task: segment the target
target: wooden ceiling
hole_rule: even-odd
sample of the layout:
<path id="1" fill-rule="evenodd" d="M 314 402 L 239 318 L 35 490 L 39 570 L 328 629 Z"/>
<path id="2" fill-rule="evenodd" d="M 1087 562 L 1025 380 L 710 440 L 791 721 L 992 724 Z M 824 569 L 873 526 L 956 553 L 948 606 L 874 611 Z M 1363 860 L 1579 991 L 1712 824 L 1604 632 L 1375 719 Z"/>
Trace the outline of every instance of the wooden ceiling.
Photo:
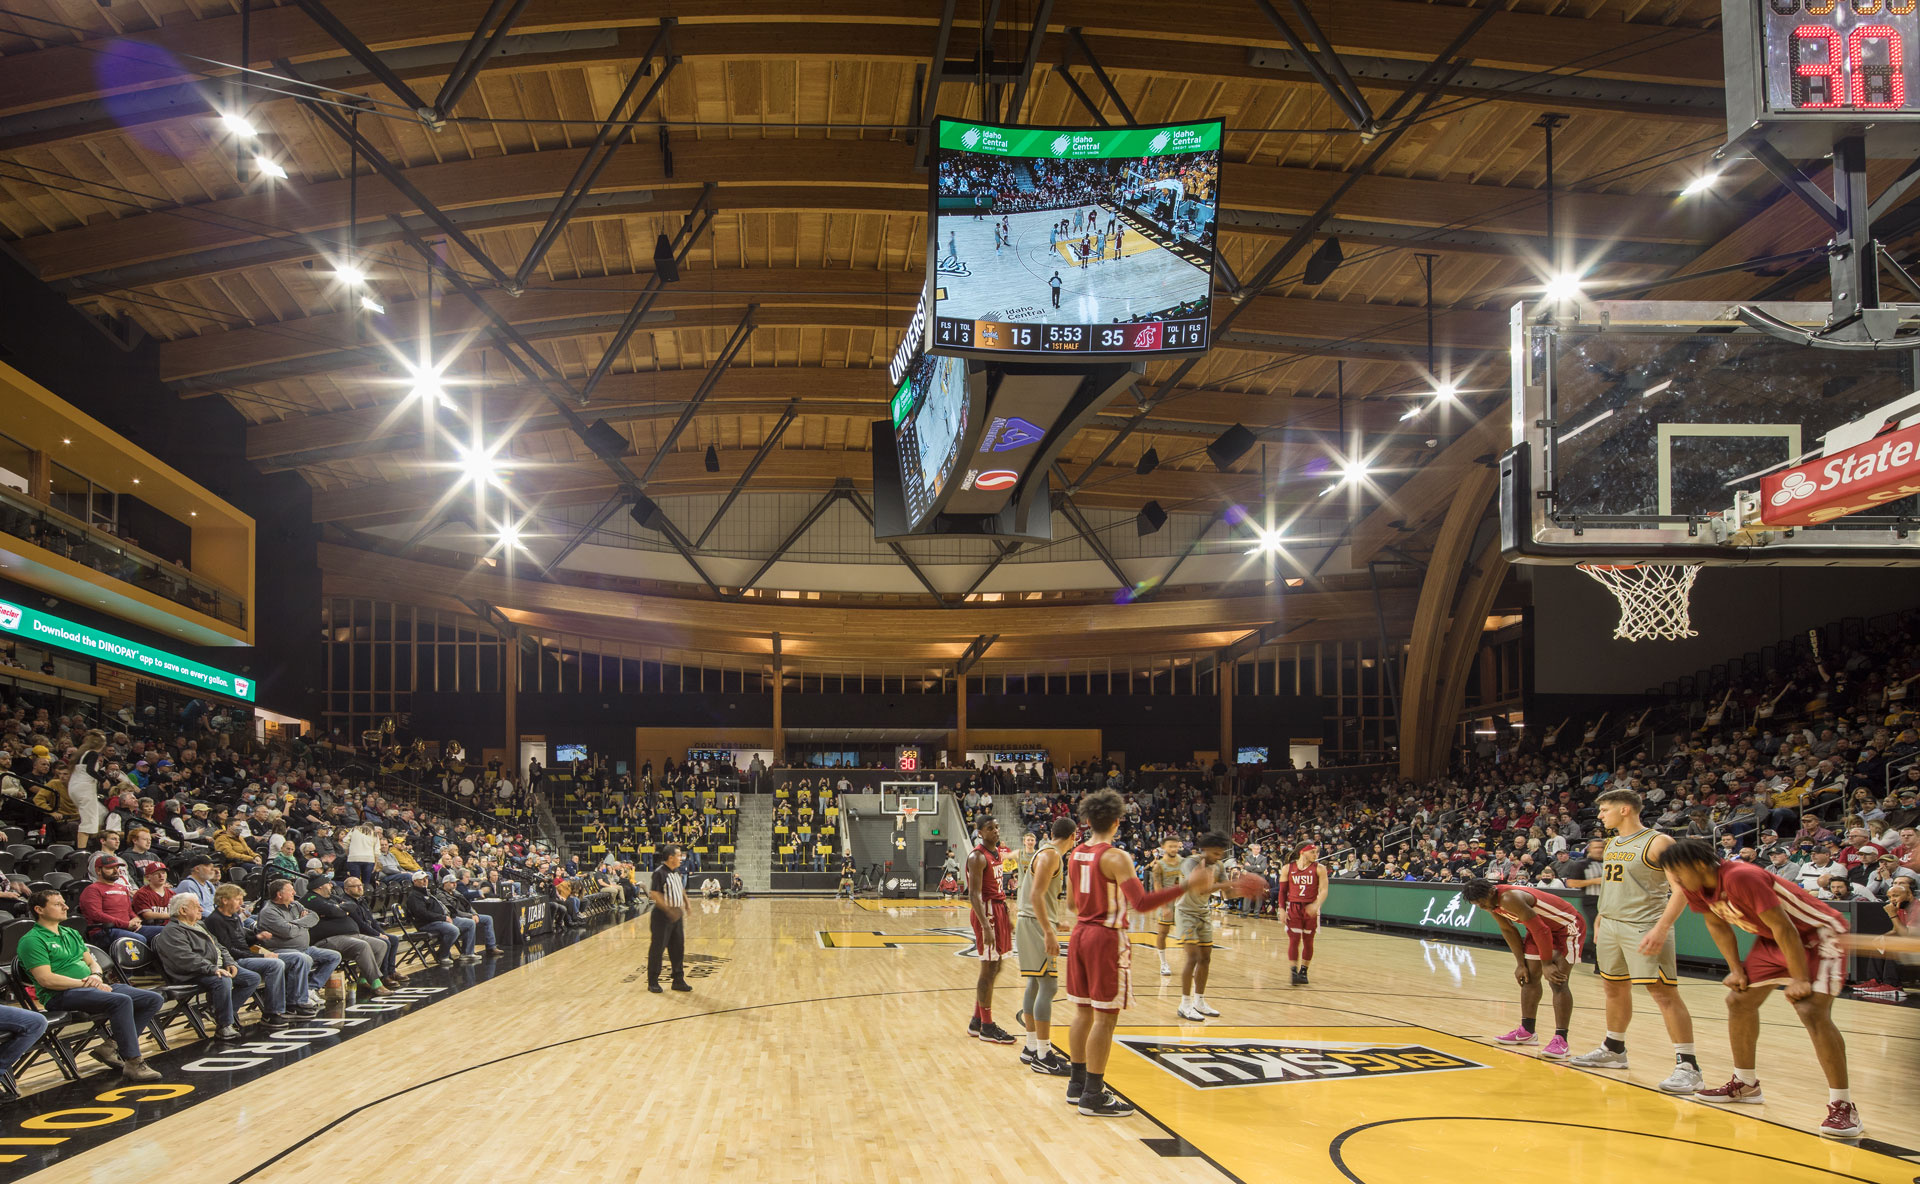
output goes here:
<path id="1" fill-rule="evenodd" d="M 604 500 L 613 479 L 478 331 L 483 319 L 402 242 L 391 218 L 421 211 L 347 145 L 275 77 L 287 69 L 328 88 L 331 102 L 365 102 L 358 129 L 493 262 L 513 272 L 665 18 L 677 60 L 652 104 L 518 295 L 487 279 L 489 267 L 428 227 L 447 258 L 569 380 L 590 372 L 652 269 L 653 246 L 712 184 L 716 218 L 585 409 L 632 439 L 635 469 L 648 463 L 751 303 L 757 327 L 648 488 L 661 494 L 726 490 L 794 397 L 800 410 L 752 488 L 824 491 L 839 477 L 868 486 L 867 430 L 890 394 L 884 370 L 924 278 L 927 173 L 915 167 L 914 125 L 942 5 L 920 0 L 719 0 L 695 9 L 655 0 L 533 0 L 443 127 L 429 129 L 299 7 L 256 0 L 248 17 L 252 78 L 246 110 L 284 181 L 241 170 L 215 107 L 231 102 L 244 22 L 236 0 L 9 0 L 0 21 L 0 229 L 13 249 L 84 310 L 137 322 L 181 398 L 224 397 L 250 422 L 248 461 L 298 473 L 315 488 L 315 518 L 349 527 L 416 521 L 445 491 L 415 412 L 400 413 L 408 359 L 446 358 L 452 398 L 496 429 L 515 423 L 516 493 L 558 504 Z M 1200 449 L 1236 421 L 1264 434 L 1272 497 L 1336 536 L 1355 510 L 1305 477 L 1350 432 L 1382 475 L 1357 514 L 1431 523 L 1429 508 L 1395 506 L 1389 494 L 1505 398 L 1506 310 L 1549 272 L 1544 113 L 1559 112 L 1551 219 L 1564 257 L 1598 286 L 1648 281 L 1719 263 L 1754 245 L 1748 223 L 1777 193 L 1755 169 L 1696 200 L 1675 197 L 1724 139 L 1715 0 L 1511 0 L 1469 42 L 1473 73 L 1460 79 L 1334 205 L 1346 263 L 1318 286 L 1290 267 L 1087 480 L 1086 503 L 1134 508 L 1147 498 L 1203 511 L 1260 498 L 1260 452 L 1220 475 Z M 1107 120 L 1124 120 L 1075 47 L 1084 43 L 1138 121 L 1225 118 L 1221 256 L 1246 277 L 1375 150 L 1301 68 L 1261 63 L 1285 45 L 1252 0 L 1057 0 L 1022 113 L 1026 122 L 1089 125 L 1094 120 L 1054 64 L 1064 62 Z M 1475 17 L 1470 4 L 1311 0 L 1309 6 L 1380 111 Z M 410 87 L 431 96 L 489 6 L 481 0 L 338 0 L 327 7 Z M 1402 421 L 1429 385 L 1423 254 L 1431 254 L 1436 368 L 1467 392 L 1459 406 Z M 1019 62 L 1033 5 L 995 5 L 994 59 Z M 960 4 L 946 60 L 978 60 L 982 5 Z M 353 251 L 386 313 L 374 316 L 332 272 Z M 939 114 L 979 116 L 983 88 L 950 81 L 939 90 Z M 1126 418 L 1120 411 L 1072 443 L 1074 467 L 1099 455 Z M 1150 447 L 1163 463 L 1145 478 L 1132 465 Z"/>

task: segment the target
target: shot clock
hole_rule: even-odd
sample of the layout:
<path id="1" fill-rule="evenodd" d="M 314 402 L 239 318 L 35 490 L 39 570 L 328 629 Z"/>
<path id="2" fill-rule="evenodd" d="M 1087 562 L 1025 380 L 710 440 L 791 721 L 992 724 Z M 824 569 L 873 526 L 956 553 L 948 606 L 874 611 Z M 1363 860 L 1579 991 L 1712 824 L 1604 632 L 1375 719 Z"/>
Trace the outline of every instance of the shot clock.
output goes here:
<path id="1" fill-rule="evenodd" d="M 1730 140 L 1762 139 L 1792 159 L 1826 156 L 1840 137 L 1863 136 L 1869 156 L 1907 156 L 1920 147 L 1920 0 L 1723 0 L 1723 33 Z"/>

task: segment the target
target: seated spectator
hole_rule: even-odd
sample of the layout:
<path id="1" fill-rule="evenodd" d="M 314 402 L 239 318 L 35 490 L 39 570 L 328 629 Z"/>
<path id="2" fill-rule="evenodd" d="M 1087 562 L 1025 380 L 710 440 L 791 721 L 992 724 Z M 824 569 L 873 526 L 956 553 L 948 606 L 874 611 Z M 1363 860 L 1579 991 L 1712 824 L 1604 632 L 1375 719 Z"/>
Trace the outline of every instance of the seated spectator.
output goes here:
<path id="1" fill-rule="evenodd" d="M 165 864 L 156 859 L 145 864 L 144 884 L 133 896 L 132 905 L 139 922 L 144 926 L 165 926 L 170 918 L 168 904 L 177 891 L 168 885 L 167 869 Z"/>
<path id="2" fill-rule="evenodd" d="M 215 858 L 211 855 L 203 852 L 189 858 L 188 864 L 188 876 L 175 887 L 175 892 L 190 892 L 201 900 L 203 920 L 214 912 L 214 899 L 217 886 L 216 879 L 218 875 Z"/>
<path id="3" fill-rule="evenodd" d="M 389 942 L 383 937 L 376 937 L 362 933 L 356 920 L 341 902 L 333 898 L 334 882 L 322 877 L 311 882 L 305 904 L 320 920 L 312 928 L 309 935 L 314 944 L 333 950 L 352 962 L 375 996 L 391 995 L 393 991 L 382 983 L 383 968 L 387 960 Z"/>
<path id="4" fill-rule="evenodd" d="M 497 944 L 492 917 L 475 911 L 466 897 L 457 891 L 457 878 L 452 876 L 443 877 L 441 894 L 446 904 L 450 919 L 461 932 L 463 939 L 463 949 L 471 955 L 476 944 L 480 944 L 482 953 L 496 956 L 505 952 Z"/>
<path id="5" fill-rule="evenodd" d="M 128 1082 L 155 1082 L 162 1076 L 146 1064 L 140 1046 L 140 1034 L 156 1016 L 164 1000 L 160 994 L 122 984 L 109 985 L 79 931 L 63 926 L 69 911 L 64 897 L 54 889 L 39 889 L 28 899 L 36 925 L 21 937 L 16 954 L 17 965 L 28 973 L 46 1009 L 109 1016 L 113 1043 L 90 1050 L 93 1057 L 119 1070 Z"/>
<path id="6" fill-rule="evenodd" d="M 174 811 L 168 825 L 177 840 L 183 844 L 209 844 L 213 842 L 214 832 L 209 819 L 209 806 L 203 802 L 196 802 L 191 805 L 185 814 Z"/>
<path id="7" fill-rule="evenodd" d="M 309 961 L 307 982 L 309 994 L 322 991 L 341 961 L 341 955 L 334 950 L 312 945 L 309 932 L 319 921 L 318 915 L 296 901 L 294 885 L 289 880 L 278 879 L 269 883 L 266 901 L 255 920 L 261 934 L 259 944 L 281 956 L 290 953 L 303 954 Z"/>
<path id="8" fill-rule="evenodd" d="M 196 983 L 205 989 L 217 1023 L 216 1039 L 239 1040 L 243 1034 L 237 1023 L 237 1013 L 262 985 L 262 977 L 253 971 L 240 967 L 234 958 L 202 924 L 202 911 L 197 896 L 182 892 L 166 908 L 173 923 L 162 930 L 151 942 L 167 980 L 177 983 Z"/>
<path id="9" fill-rule="evenodd" d="M 387 949 L 381 967 L 381 979 L 388 982 L 405 982 L 408 976 L 397 968 L 399 942 L 391 938 L 375 919 L 365 903 L 365 884 L 358 876 L 350 876 L 343 882 L 339 902 L 343 910 L 354 919 L 358 932 L 366 936 L 380 939 L 386 943 Z"/>
<path id="10" fill-rule="evenodd" d="M 0 1005 L 0 1046 L 0 1085 L 17 1096 L 19 1092 L 15 1072 L 20 1063 L 46 1033 L 49 1024 L 43 1015 L 26 1008 Z"/>
<path id="11" fill-rule="evenodd" d="M 97 879 L 82 891 L 78 902 L 88 937 L 105 947 L 114 938 L 130 937 L 144 942 L 162 927 L 158 924 L 143 924 L 136 913 L 133 892 L 122 879 L 125 866 L 117 855 L 106 854 L 95 857 L 93 866 Z"/>
<path id="12" fill-rule="evenodd" d="M 144 882 L 146 865 L 156 863 L 164 864 L 166 853 L 155 849 L 153 843 L 154 833 L 145 826 L 136 826 L 127 832 L 127 845 L 124 851 L 119 852 L 130 868 L 132 878 Z"/>
<path id="13" fill-rule="evenodd" d="M 318 1014 L 319 1008 L 306 1000 L 306 973 L 304 959 L 297 971 L 290 969 L 291 964 L 254 945 L 259 935 L 243 911 L 244 891 L 237 885 L 221 885 L 215 892 L 216 906 L 214 912 L 201 914 L 201 923 L 238 965 L 252 972 L 262 980 L 263 1021 L 271 1026 L 287 1022 L 293 1017 L 308 1017 Z M 298 999 L 288 1000 L 289 982 L 299 994 Z M 184 889 L 175 899 L 187 894 Z"/>
<path id="14" fill-rule="evenodd" d="M 228 866 L 247 866 L 260 864 L 263 857 L 247 843 L 243 831 L 243 824 L 235 822 L 228 825 L 213 836 L 212 840 L 215 851 L 225 860 Z"/>
<path id="15" fill-rule="evenodd" d="M 473 932 L 471 928 L 463 931 L 453 923 L 445 901 L 431 889 L 428 874 L 423 871 L 414 874 L 403 904 L 406 915 L 420 931 L 433 939 L 435 944 L 433 956 L 440 966 L 454 966 L 453 950 L 457 942 L 460 947 L 459 961 L 465 963 L 480 962 L 480 957 L 472 953 Z"/>

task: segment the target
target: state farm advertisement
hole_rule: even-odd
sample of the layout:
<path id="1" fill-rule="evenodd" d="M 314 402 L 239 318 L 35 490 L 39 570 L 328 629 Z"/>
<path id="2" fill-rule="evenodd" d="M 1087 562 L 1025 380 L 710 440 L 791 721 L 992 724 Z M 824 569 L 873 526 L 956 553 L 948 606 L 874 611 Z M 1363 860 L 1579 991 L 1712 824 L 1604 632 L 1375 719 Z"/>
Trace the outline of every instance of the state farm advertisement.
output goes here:
<path id="1" fill-rule="evenodd" d="M 1778 527 L 1819 525 L 1920 492 L 1920 425 L 1873 438 L 1846 450 L 1762 478 L 1759 526 Z"/>

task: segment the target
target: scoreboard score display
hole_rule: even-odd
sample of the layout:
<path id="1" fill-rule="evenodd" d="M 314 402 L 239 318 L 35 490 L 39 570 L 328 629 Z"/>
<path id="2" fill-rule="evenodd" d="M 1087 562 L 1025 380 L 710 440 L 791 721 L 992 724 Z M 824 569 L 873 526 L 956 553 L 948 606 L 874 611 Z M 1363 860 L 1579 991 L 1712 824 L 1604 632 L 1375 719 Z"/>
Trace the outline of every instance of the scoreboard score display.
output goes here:
<path id="1" fill-rule="evenodd" d="M 1920 79 L 1915 78 L 1920 37 L 1920 0 L 1723 0 L 1723 36 L 1730 140 L 1758 135 L 1790 158 L 1825 157 L 1839 137 L 1864 135 L 1869 156 L 1907 156 L 1920 149 Z"/>

